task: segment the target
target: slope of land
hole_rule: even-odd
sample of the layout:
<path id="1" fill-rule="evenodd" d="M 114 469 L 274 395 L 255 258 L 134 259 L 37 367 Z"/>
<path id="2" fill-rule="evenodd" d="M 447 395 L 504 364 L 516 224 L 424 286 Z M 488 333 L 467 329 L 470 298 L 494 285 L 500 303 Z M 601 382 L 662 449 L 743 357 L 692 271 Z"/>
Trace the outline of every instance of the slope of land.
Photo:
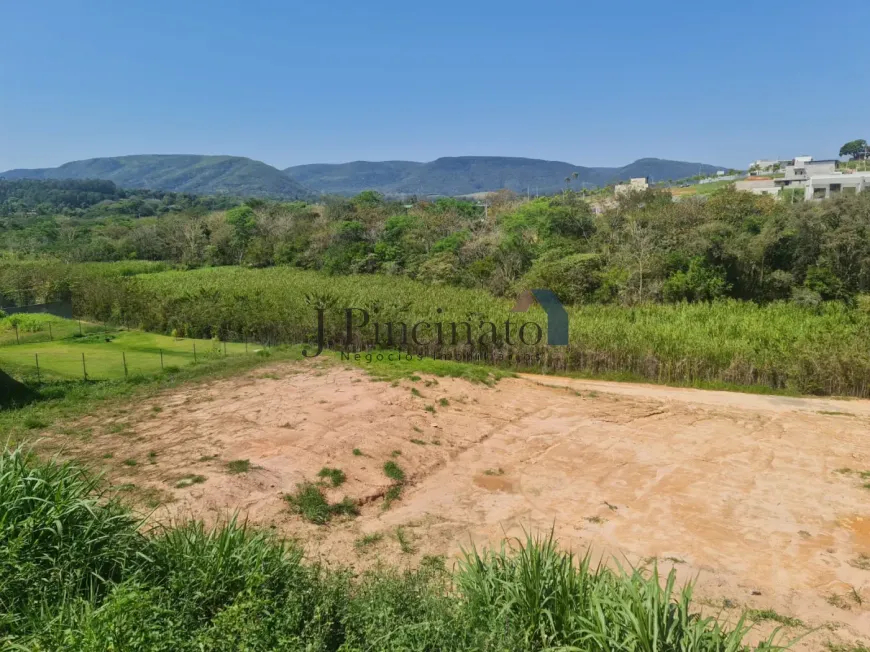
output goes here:
<path id="1" fill-rule="evenodd" d="M 490 387 L 452 378 L 412 378 L 390 385 L 374 381 L 359 370 L 320 361 L 274 365 L 237 377 L 173 391 L 124 409 L 86 418 L 74 428 L 90 433 L 85 438 L 56 437 L 68 453 L 104 467 L 112 481 L 160 506 L 153 518 L 195 517 L 218 521 L 237 508 L 252 521 L 302 539 L 312 556 L 370 566 L 382 561 L 422 559 L 424 555 L 456 555 L 461 546 L 489 544 L 530 529 L 538 531 L 553 527 L 563 546 L 624 563 L 674 566 L 682 578 L 700 577 L 696 596 L 713 611 L 735 616 L 741 608 L 754 608 L 764 634 L 781 621 L 791 637 L 807 634 L 795 649 L 822 650 L 827 644 L 870 638 L 870 521 L 863 478 L 870 466 L 870 402 L 770 397 L 531 376 L 505 379 Z M 325 491 L 333 503 L 347 496 L 361 508 L 361 516 L 316 526 L 291 513 L 284 498 L 303 482 L 316 480 L 322 467 L 342 470 L 347 482 Z M 401 498 L 387 509 L 384 499 L 394 482 L 384 472 L 390 461 L 405 472 Z"/>
<path id="2" fill-rule="evenodd" d="M 655 180 L 680 179 L 701 173 L 710 174 L 722 168 L 710 165 L 652 158 L 641 159 L 619 168 L 577 166 L 564 162 L 512 157 L 463 156 L 442 158 L 426 163 L 403 161 L 370 162 L 360 161 L 335 165 L 325 164 L 301 165 L 288 168 L 284 171 L 297 181 L 321 192 L 340 194 L 355 194 L 369 188 L 390 194 L 444 195 L 463 195 L 506 188 L 521 193 L 552 193 L 565 189 L 565 177 L 572 177 L 572 187 L 599 186 L 634 177 L 650 176 Z"/>
<path id="3" fill-rule="evenodd" d="M 70 162 L 55 168 L 9 170 L 0 174 L 8 179 L 104 179 L 126 188 L 144 188 L 196 194 L 221 194 L 269 197 L 284 199 L 308 199 L 314 195 L 309 190 L 277 169 L 261 162 L 242 157 L 227 156 L 177 155 L 132 155 Z"/>

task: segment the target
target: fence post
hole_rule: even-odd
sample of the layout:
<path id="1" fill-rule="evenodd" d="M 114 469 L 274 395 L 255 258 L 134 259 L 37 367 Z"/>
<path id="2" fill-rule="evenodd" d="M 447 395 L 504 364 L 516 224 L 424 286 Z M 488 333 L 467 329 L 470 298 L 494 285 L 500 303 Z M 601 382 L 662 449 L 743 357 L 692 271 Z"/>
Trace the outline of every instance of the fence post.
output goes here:
<path id="1" fill-rule="evenodd" d="M 83 351 L 82 355 L 82 359 L 83 377 L 84 380 L 87 381 L 87 375 L 85 358 L 85 354 Z"/>
<path id="2" fill-rule="evenodd" d="M 81 320 L 78 321 L 79 327 L 79 332 L 80 336 L 83 335 L 82 326 Z"/>
<path id="3" fill-rule="evenodd" d="M 49 329 L 50 341 L 53 341 L 53 337 L 52 330 L 51 322 L 49 322 L 48 325 Z"/>
<path id="4" fill-rule="evenodd" d="M 122 351 L 122 361 L 123 361 L 125 380 L 128 376 L 128 370 L 126 361 L 125 352 Z"/>
<path id="5" fill-rule="evenodd" d="M 197 361 L 197 357 L 196 350 L 195 339 L 193 342 L 193 347 L 194 363 L 198 362 Z"/>
<path id="6" fill-rule="evenodd" d="M 37 376 L 37 382 L 41 384 L 41 377 L 39 363 L 38 357 L 38 353 L 35 353 L 36 366 Z"/>
<path id="7" fill-rule="evenodd" d="M 163 353 L 162 349 L 159 350 L 160 356 L 161 371 L 162 370 L 164 370 L 164 366 Z"/>

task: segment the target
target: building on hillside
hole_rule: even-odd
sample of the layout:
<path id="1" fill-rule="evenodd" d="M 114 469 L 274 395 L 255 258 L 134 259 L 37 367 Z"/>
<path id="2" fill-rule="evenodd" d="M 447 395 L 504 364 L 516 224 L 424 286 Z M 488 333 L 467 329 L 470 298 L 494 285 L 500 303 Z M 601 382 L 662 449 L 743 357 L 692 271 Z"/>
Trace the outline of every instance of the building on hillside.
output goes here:
<path id="1" fill-rule="evenodd" d="M 644 191 L 649 188 L 649 177 L 641 177 L 637 178 L 631 178 L 628 182 L 617 184 L 614 188 L 614 192 L 616 196 L 627 194 L 633 192 Z"/>
<path id="2" fill-rule="evenodd" d="M 782 187 L 775 184 L 773 178 L 756 178 L 736 181 L 734 185 L 736 190 L 746 192 L 750 192 L 757 195 L 769 195 L 778 196 Z"/>
<path id="3" fill-rule="evenodd" d="M 813 175 L 806 181 L 804 200 L 819 200 L 831 198 L 839 194 L 853 194 L 870 189 L 870 172 L 847 174 L 836 172 L 834 173 Z"/>
<path id="4" fill-rule="evenodd" d="M 839 160 L 812 160 L 811 157 L 796 157 L 793 163 L 785 167 L 785 176 L 774 181 L 779 187 L 805 187 L 809 178 L 813 176 L 831 174 L 836 173 L 839 166 Z"/>

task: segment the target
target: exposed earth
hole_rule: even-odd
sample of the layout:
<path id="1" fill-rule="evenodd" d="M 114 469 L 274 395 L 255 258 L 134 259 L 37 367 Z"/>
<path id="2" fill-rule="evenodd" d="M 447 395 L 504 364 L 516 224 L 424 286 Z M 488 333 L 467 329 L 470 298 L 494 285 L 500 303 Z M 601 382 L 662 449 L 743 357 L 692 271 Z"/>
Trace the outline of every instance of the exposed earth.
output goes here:
<path id="1" fill-rule="evenodd" d="M 425 377 L 392 383 L 372 380 L 363 370 L 322 363 L 285 363 L 151 398 L 146 402 L 87 418 L 73 429 L 85 436 L 62 438 L 66 453 L 91 460 L 142 505 L 159 503 L 150 519 L 164 522 L 191 517 L 219 520 L 237 510 L 250 521 L 299 539 L 312 557 L 363 567 L 384 560 L 400 564 L 416 564 L 426 555 L 459 556 L 462 546 L 498 544 L 506 537 L 553 531 L 563 547 L 621 564 L 658 564 L 663 571 L 675 568 L 681 579 L 697 578 L 696 601 L 733 623 L 743 608 L 769 610 L 755 636 L 765 635 L 784 620 L 786 638 L 802 637 L 794 649 L 823 650 L 827 645 L 870 641 L 870 487 L 870 405 L 870 401 L 790 398 L 533 376 L 503 379 L 491 387 L 458 379 Z M 311 525 L 292 513 L 284 497 L 304 481 L 315 481 L 322 467 L 342 469 L 348 481 L 325 492 L 333 503 L 349 496 L 361 506 L 358 518 L 338 517 L 327 525 Z M 382 466 L 392 459 L 408 476 L 400 499 L 384 510 L 384 496 L 392 484 Z"/>

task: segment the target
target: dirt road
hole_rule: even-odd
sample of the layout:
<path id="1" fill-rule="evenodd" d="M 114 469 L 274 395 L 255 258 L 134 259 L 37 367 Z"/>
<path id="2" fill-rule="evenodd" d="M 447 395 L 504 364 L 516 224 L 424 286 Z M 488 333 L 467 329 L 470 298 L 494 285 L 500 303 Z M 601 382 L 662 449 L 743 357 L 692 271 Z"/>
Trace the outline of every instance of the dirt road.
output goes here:
<path id="1" fill-rule="evenodd" d="M 870 487 L 870 402 L 774 397 L 529 376 L 501 381 L 492 388 L 454 379 L 425 379 L 394 384 L 375 382 L 359 370 L 286 364 L 167 396 L 83 423 L 94 432 L 71 451 L 105 466 L 116 483 L 126 483 L 135 495 L 167 502 L 155 514 L 156 518 L 219 518 L 238 508 L 252 520 L 303 540 L 311 554 L 364 566 L 378 559 L 412 563 L 425 555 L 457 555 L 461 546 L 497 543 L 505 537 L 553 528 L 564 547 L 633 564 L 655 560 L 687 579 L 698 577 L 697 596 L 708 608 L 731 616 L 745 607 L 768 610 L 771 618 L 792 618 L 789 635 L 806 635 L 796 649 L 823 649 L 827 643 L 870 639 Z M 343 486 L 327 491 L 333 501 L 349 495 L 363 507 L 360 517 L 316 527 L 291 514 L 283 497 L 304 480 L 314 480 L 321 467 L 341 468 L 349 478 Z M 382 469 L 388 459 L 400 464 L 409 478 L 401 499 L 384 511 L 382 498 L 391 484 Z M 228 461 L 250 460 L 251 470 L 232 474 Z M 406 541 L 404 553 L 395 536 L 400 526 Z M 383 534 L 382 540 L 359 541 L 365 534 Z M 777 622 L 765 621 L 759 631 L 768 632 Z"/>

